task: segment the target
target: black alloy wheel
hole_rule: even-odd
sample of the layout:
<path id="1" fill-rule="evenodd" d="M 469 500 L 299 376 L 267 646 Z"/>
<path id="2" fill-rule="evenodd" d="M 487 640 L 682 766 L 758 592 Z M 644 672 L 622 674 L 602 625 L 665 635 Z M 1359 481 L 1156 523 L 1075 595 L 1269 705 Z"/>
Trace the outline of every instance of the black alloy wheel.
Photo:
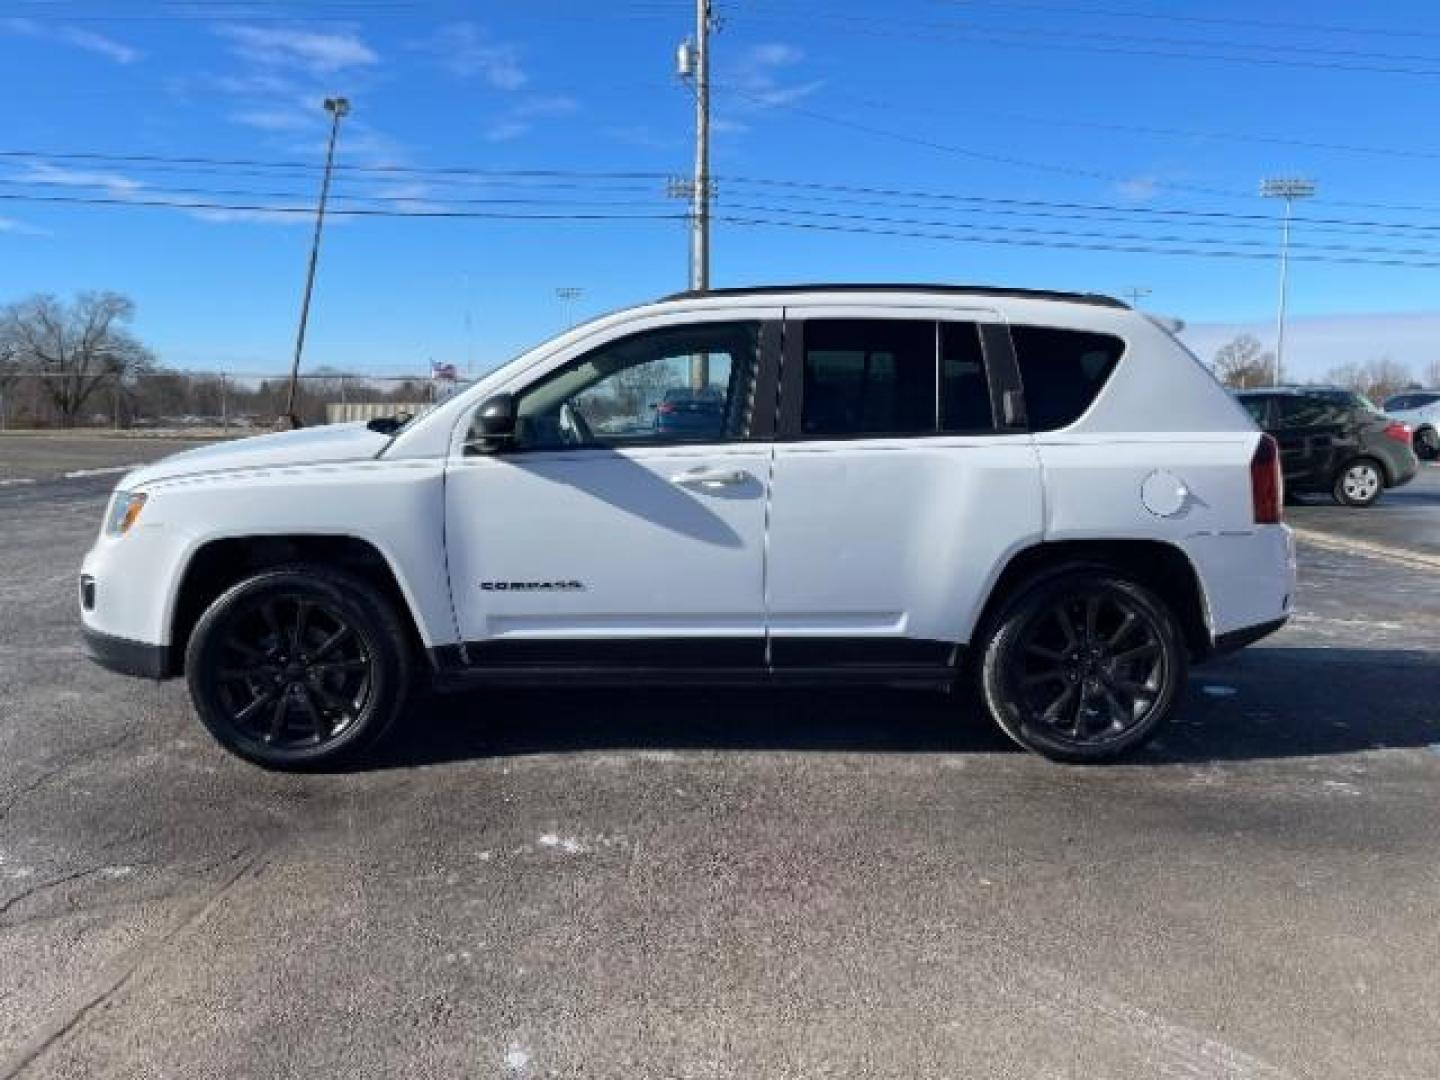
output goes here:
<path id="1" fill-rule="evenodd" d="M 225 747 L 250 760 L 274 769 L 329 765 L 372 744 L 387 730 L 402 707 L 407 673 L 403 633 L 387 603 L 366 582 L 309 567 L 269 571 L 236 585 L 215 602 L 196 626 L 186 656 L 186 674 L 200 718 Z"/>
<path id="2" fill-rule="evenodd" d="M 1112 574 L 1079 572 L 1046 581 L 1020 595 L 1004 612 L 983 657 L 982 680 L 986 701 L 1000 726 L 1020 744 L 1055 760 L 1093 762 L 1117 757 L 1151 738 L 1173 710 L 1186 670 L 1186 651 L 1177 619 L 1164 602 L 1143 586 Z"/>

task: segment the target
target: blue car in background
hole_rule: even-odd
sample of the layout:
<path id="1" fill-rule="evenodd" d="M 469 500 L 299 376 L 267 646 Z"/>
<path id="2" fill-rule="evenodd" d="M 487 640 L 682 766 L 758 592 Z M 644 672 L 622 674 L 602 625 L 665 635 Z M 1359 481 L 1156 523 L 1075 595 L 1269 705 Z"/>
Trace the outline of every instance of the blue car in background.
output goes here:
<path id="1" fill-rule="evenodd" d="M 690 438 L 720 437 L 723 425 L 723 397 L 717 390 L 669 389 L 656 407 L 653 427 L 657 433 Z"/>

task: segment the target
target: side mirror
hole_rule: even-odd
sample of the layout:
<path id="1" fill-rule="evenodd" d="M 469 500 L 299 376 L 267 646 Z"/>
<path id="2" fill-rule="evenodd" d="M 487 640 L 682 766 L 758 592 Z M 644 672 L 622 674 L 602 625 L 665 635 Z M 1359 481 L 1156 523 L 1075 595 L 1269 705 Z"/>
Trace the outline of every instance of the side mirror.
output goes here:
<path id="1" fill-rule="evenodd" d="M 517 422 L 514 395 L 502 392 L 485 400 L 475 414 L 467 443 L 467 450 L 476 453 L 490 453 L 497 449 L 501 443 L 514 437 Z"/>

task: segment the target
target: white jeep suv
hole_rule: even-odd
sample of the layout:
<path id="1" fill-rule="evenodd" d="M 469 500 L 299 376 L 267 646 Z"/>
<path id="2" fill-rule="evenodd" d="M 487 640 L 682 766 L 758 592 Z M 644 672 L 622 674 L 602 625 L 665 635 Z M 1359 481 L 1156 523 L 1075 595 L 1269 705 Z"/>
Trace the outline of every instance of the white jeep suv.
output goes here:
<path id="1" fill-rule="evenodd" d="M 375 422 L 267 435 L 180 453 L 124 477 L 80 577 L 81 610 L 90 655 L 115 670 L 158 678 L 185 675 L 200 719 L 226 748 L 269 768 L 327 765 L 371 747 L 402 715 L 413 675 L 422 668 L 442 681 L 926 684 L 950 691 L 973 680 L 990 715 L 1019 744 L 1059 761 L 1102 761 L 1135 749 L 1174 713 L 1190 661 L 1249 643 L 1282 625 L 1291 609 L 1295 567 L 1275 445 L 1162 325 L 1108 297 L 988 288 L 847 285 L 756 288 L 681 295 L 594 320 L 529 352 L 397 431 Z"/>

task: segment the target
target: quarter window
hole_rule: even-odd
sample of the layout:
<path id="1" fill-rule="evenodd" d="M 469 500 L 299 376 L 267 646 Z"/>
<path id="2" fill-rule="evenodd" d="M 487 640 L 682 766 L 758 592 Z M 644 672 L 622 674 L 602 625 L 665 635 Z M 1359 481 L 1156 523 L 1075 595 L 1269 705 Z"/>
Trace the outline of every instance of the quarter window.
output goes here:
<path id="1" fill-rule="evenodd" d="M 1078 419 L 1091 405 L 1113 372 L 1126 346 L 1120 338 L 1106 334 L 1047 327 L 1011 326 L 1011 332 L 1024 391 L 1029 424 L 1032 430 L 1043 431 L 1066 427 Z"/>
<path id="2" fill-rule="evenodd" d="M 550 449 L 589 445 L 641 445 L 655 443 L 726 441 L 746 437 L 750 427 L 760 328 L 755 322 L 701 324 L 643 332 L 607 344 L 568 363 L 522 394 L 517 404 L 517 446 L 528 449 Z"/>

